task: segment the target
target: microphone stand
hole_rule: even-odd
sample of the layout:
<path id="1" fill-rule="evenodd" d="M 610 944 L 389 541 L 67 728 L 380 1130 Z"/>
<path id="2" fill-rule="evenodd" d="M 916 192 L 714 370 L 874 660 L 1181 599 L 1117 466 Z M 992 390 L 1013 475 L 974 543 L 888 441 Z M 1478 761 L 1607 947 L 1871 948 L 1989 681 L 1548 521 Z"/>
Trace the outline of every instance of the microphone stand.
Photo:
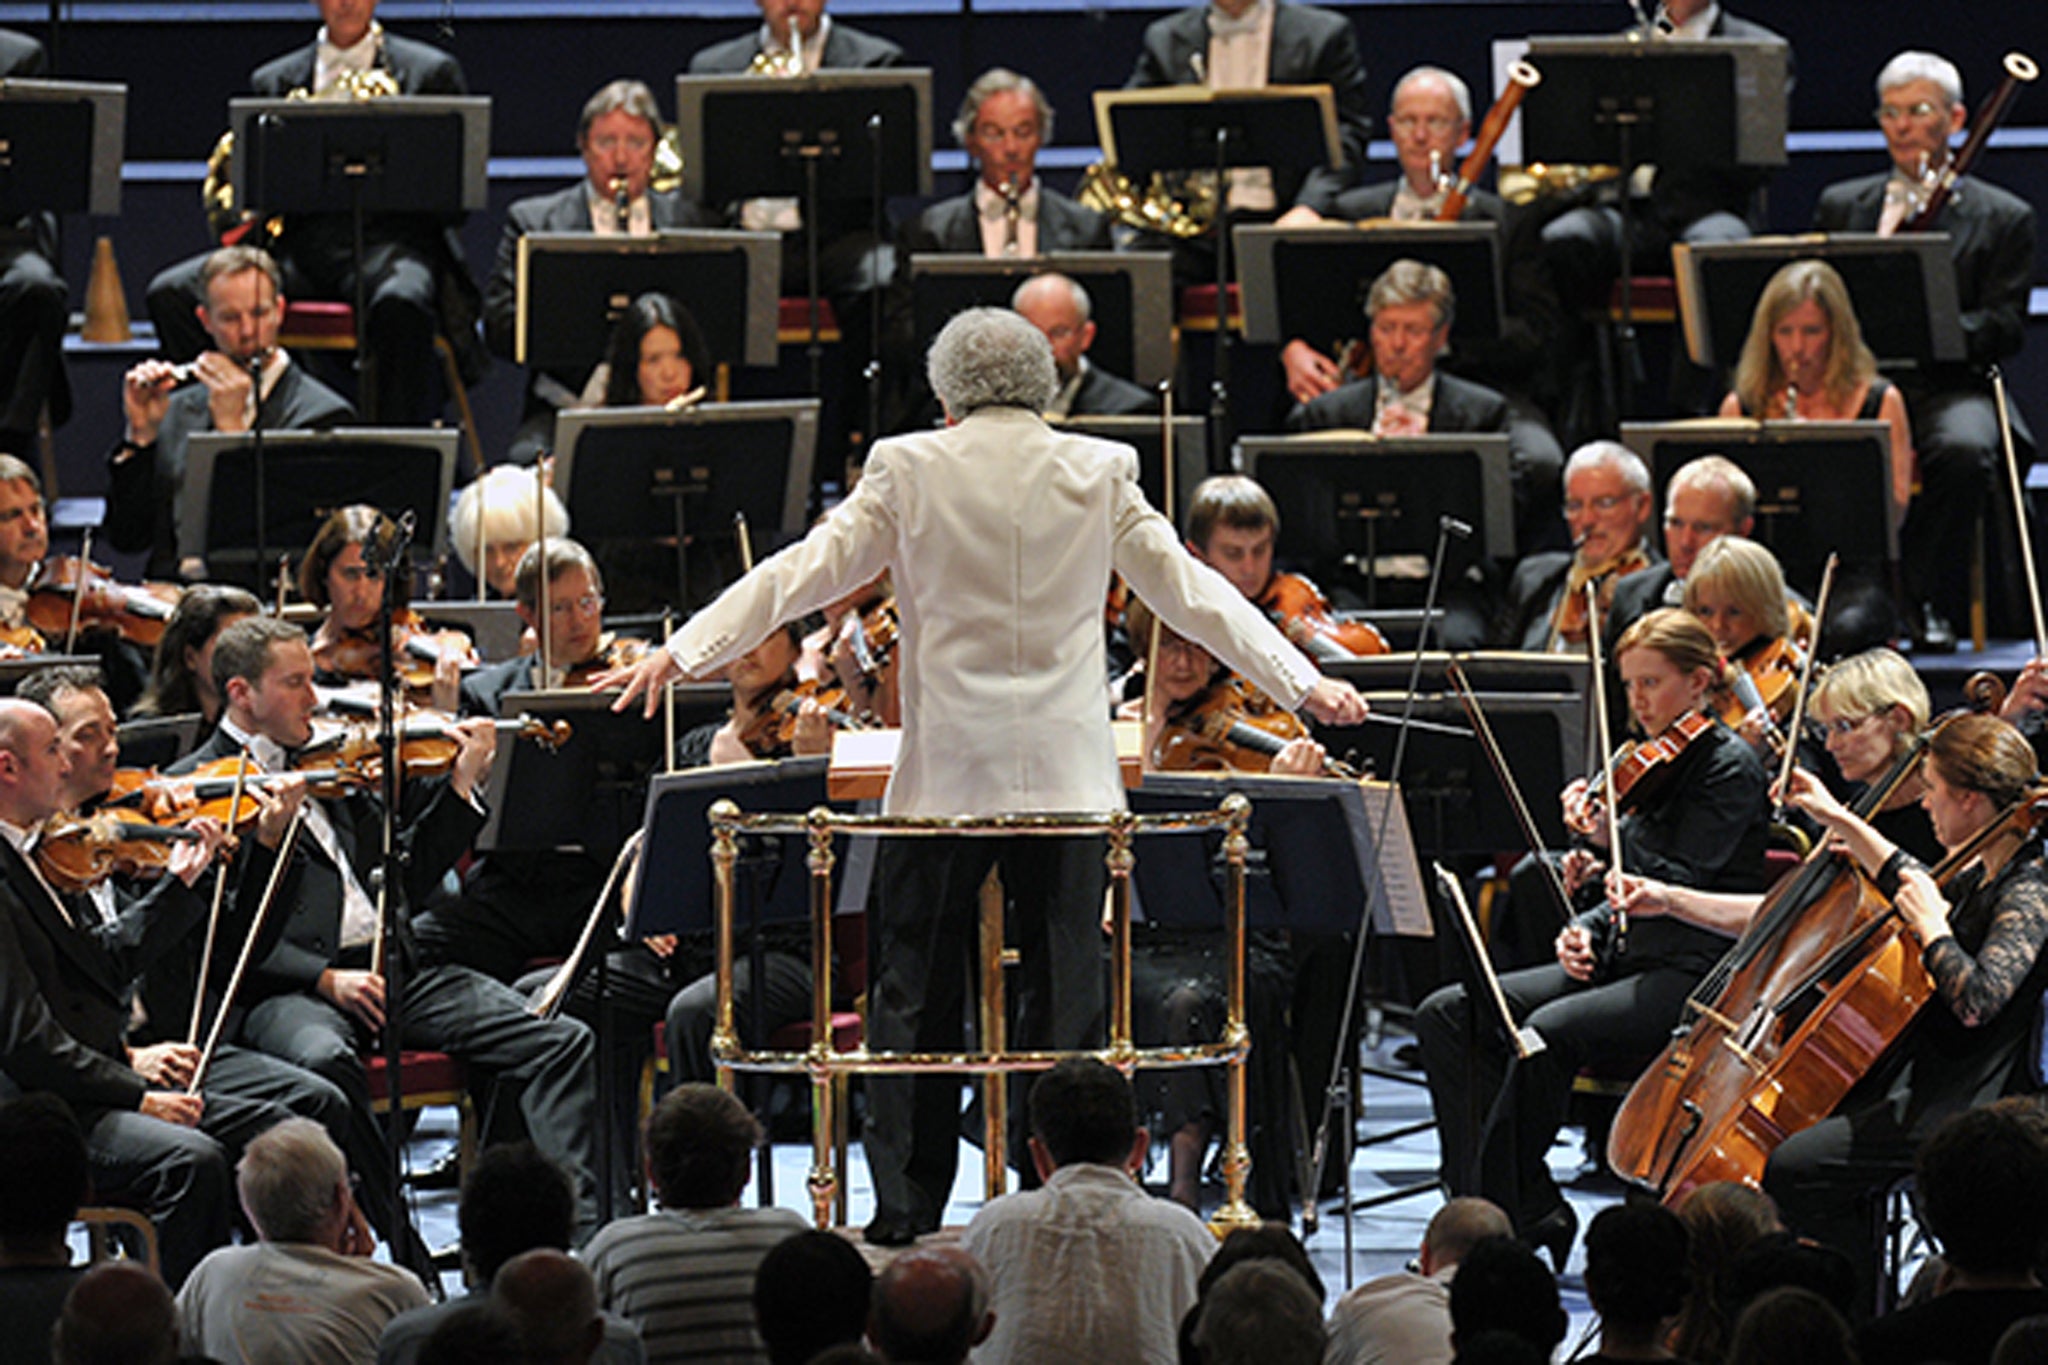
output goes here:
<path id="1" fill-rule="evenodd" d="M 1331 1050 L 1332 1062 L 1322 1115 L 1314 1139 L 1310 1189 L 1302 1191 L 1305 1210 L 1313 1210 L 1319 1197 L 1332 1127 L 1339 1119 L 1350 1124 L 1351 1101 L 1345 1046 L 1357 1008 L 1363 969 L 1371 942 L 1374 916 L 1385 894 L 1384 878 L 1374 876 L 1367 903 L 1355 940 L 1344 1003 L 1338 1018 L 1338 1036 Z M 1441 516 L 1420 629 L 1386 783 L 1389 790 L 1377 820 L 1372 844 L 1375 854 L 1384 844 L 1394 801 L 1400 798 L 1399 787 L 1427 641 L 1439 594 L 1443 569 L 1452 537 L 1463 540 L 1472 534 L 1472 526 L 1447 515 Z M 1343 1259 L 1346 1289 L 1353 1285 L 1354 1211 L 1351 1164 L 1347 1158 L 1344 1171 Z M 1434 1182 L 1393 1191 L 1372 1201 L 1383 1202 L 1436 1188 Z"/>

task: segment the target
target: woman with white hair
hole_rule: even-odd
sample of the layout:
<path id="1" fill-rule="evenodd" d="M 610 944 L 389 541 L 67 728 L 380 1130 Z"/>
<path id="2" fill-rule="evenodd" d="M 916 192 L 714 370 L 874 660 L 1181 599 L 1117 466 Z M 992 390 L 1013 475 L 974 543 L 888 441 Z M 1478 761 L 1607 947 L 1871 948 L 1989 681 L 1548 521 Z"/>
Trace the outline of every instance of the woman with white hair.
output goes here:
<path id="1" fill-rule="evenodd" d="M 543 529 L 548 540 L 566 538 L 571 525 L 567 509 L 549 484 L 549 467 L 502 464 L 463 488 L 455 500 L 449 516 L 450 535 L 460 563 L 474 576 L 481 576 L 497 598 L 513 598 L 516 569 L 527 548 L 538 540 Z"/>

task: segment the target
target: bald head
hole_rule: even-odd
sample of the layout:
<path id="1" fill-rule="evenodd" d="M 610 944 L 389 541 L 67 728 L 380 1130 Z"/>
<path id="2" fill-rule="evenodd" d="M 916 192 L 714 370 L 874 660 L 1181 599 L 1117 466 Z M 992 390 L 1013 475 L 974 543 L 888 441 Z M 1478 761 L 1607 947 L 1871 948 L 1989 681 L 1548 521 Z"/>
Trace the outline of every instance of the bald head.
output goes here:
<path id="1" fill-rule="evenodd" d="M 21 829 L 38 825 L 58 809 L 66 766 L 58 750 L 56 721 L 46 708 L 29 700 L 0 697 L 0 818 Z"/>
<path id="2" fill-rule="evenodd" d="M 69 1292 L 52 1335 L 52 1360 L 60 1365 L 165 1365 L 176 1357 L 178 1343 L 176 1309 L 169 1290 L 157 1275 L 131 1261 L 107 1261 L 94 1266 L 82 1276 Z"/>
<path id="3" fill-rule="evenodd" d="M 957 1246 L 912 1249 L 894 1258 L 876 1280 L 869 1338 L 887 1359 L 948 1364 L 965 1360 L 970 1349 L 986 1337 L 995 1320 L 988 1309 L 989 1284 L 986 1272 L 968 1252 Z"/>
<path id="4" fill-rule="evenodd" d="M 1421 1265 L 1424 1273 L 1432 1275 L 1456 1265 L 1473 1246 L 1487 1237 L 1513 1237 L 1513 1223 L 1500 1208 L 1488 1200 L 1476 1197 L 1459 1197 L 1450 1200 L 1434 1215 L 1427 1227 L 1421 1249 Z"/>
<path id="5" fill-rule="evenodd" d="M 514 1257 L 501 1267 L 492 1283 L 492 1295 L 518 1326 L 529 1365 L 582 1365 L 593 1357 L 603 1340 L 604 1331 L 594 1282 L 588 1270 L 578 1261 L 555 1249 L 537 1249 Z"/>

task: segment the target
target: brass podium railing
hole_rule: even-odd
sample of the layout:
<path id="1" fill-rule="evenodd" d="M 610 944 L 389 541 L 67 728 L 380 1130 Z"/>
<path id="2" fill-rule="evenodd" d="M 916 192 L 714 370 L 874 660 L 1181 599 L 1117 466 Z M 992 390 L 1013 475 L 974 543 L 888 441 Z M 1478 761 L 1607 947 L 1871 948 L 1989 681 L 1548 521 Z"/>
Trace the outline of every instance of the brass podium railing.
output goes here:
<path id="1" fill-rule="evenodd" d="M 1094 1056 L 1128 1074 L 1132 1069 L 1222 1065 L 1228 1069 L 1226 1139 L 1222 1163 L 1227 1198 L 1210 1223 L 1219 1234 L 1260 1221 L 1243 1198 L 1250 1165 L 1246 1133 L 1245 921 L 1244 875 L 1250 802 L 1233 793 L 1214 811 L 1163 814 L 1035 815 L 973 819 L 842 815 L 820 806 L 805 814 L 744 814 L 731 799 L 720 799 L 709 810 L 716 895 L 717 1001 L 711 1052 L 723 1078 L 733 1072 L 804 1073 L 811 1083 L 813 1161 L 807 1183 L 819 1228 L 829 1227 L 839 1184 L 833 1141 L 839 1122 L 840 1078 L 853 1074 L 943 1074 L 993 1076 L 1047 1069 L 1069 1056 Z M 865 1044 L 842 1052 L 833 1047 L 831 926 L 834 841 L 840 833 L 904 837 L 1107 837 L 1112 952 L 1107 1046 L 1099 1051 L 1009 1050 L 1001 1046 L 957 1053 L 873 1052 Z M 1221 1037 L 1214 1042 L 1172 1047 L 1135 1047 L 1131 1035 L 1130 950 L 1130 876 L 1136 835 L 1199 833 L 1223 829 L 1226 865 L 1227 1013 Z M 741 834 L 807 835 L 813 982 L 810 1047 L 802 1052 L 750 1051 L 742 1047 L 733 1021 L 734 867 Z M 1000 998 L 1002 935 L 983 928 L 980 961 L 983 999 Z M 1001 1153 L 1000 1106 L 984 1106 L 990 1126 L 987 1151 Z M 998 1180 L 1003 1165 L 992 1159 L 987 1179 Z"/>

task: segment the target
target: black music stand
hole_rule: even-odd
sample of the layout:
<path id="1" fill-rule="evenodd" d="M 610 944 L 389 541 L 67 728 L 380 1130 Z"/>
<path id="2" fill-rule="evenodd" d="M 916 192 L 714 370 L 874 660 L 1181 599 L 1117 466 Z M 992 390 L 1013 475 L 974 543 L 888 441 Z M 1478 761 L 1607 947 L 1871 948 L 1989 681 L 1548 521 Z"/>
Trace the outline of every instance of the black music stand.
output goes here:
<path id="1" fill-rule="evenodd" d="M 1673 258 L 1688 351 L 1696 365 L 1732 368 L 1738 360 L 1752 323 L 1755 306 L 1772 274 L 1795 259 L 1824 259 L 1838 271 L 1850 295 L 1862 335 L 1883 366 L 1922 366 L 1967 360 L 1950 236 L 1945 233 L 1909 233 L 1885 237 L 1872 234 L 1760 237 L 1741 242 L 1673 246 Z"/>
<path id="2" fill-rule="evenodd" d="M 127 89 L 126 85 L 35 79 L 11 79 L 0 83 L 0 221 L 11 221 L 25 214 L 84 212 L 111 218 L 119 214 Z"/>
<path id="3" fill-rule="evenodd" d="M 589 529 L 587 541 L 604 569 L 608 590 L 623 612 L 670 606 L 686 610 L 703 602 L 736 574 L 701 563 L 707 581 L 693 593 L 688 548 L 691 543 L 731 546 L 735 513 L 745 514 L 754 546 L 766 550 L 803 535 L 818 425 L 819 399 L 704 405 L 672 413 L 660 407 L 566 411 L 556 417 L 556 487 L 562 491 L 574 525 Z M 633 548 L 672 544 L 674 595 L 659 587 L 653 560 Z"/>
<path id="4" fill-rule="evenodd" d="M 1173 294 L 1170 252 L 1064 251 L 1035 257 L 993 258 L 957 253 L 916 253 L 909 258 L 915 355 L 923 356 L 943 325 L 961 310 L 979 305 L 1007 308 L 1017 288 L 1034 274 L 1057 272 L 1077 281 L 1088 293 L 1097 333 L 1088 355 L 1094 363 L 1149 390 L 1173 375 Z"/>
<path id="5" fill-rule="evenodd" d="M 196 432 L 189 437 L 178 521 L 179 557 L 204 556 L 209 577 L 263 590 L 268 546 L 306 547 L 331 511 L 361 502 L 385 509 L 393 518 L 411 510 L 421 526 L 431 527 L 431 553 L 435 558 L 446 552 L 446 518 L 461 433 L 454 430 L 365 427 L 328 431 Z"/>
<path id="6" fill-rule="evenodd" d="M 1426 563 L 1436 544 L 1440 517 L 1450 516 L 1480 529 L 1478 540 L 1458 542 L 1446 571 L 1455 576 L 1481 557 L 1502 562 L 1514 556 L 1514 524 L 1508 436 L 1504 434 L 1435 435 L 1378 439 L 1364 433 L 1333 432 L 1281 437 L 1246 437 L 1238 446 L 1244 472 L 1265 486 L 1280 512 L 1282 532 L 1277 551 L 1290 562 L 1326 567 L 1340 564 L 1355 567 L 1365 576 L 1370 611 L 1387 557 L 1420 557 Z"/>
<path id="7" fill-rule="evenodd" d="M 765 80 L 751 76 L 677 76 L 676 108 L 685 164 L 697 168 L 701 195 L 713 204 L 760 196 L 792 196 L 802 199 L 808 282 L 808 355 L 812 395 L 821 396 L 819 217 L 824 198 L 867 200 L 875 242 L 883 241 L 885 197 L 931 194 L 931 72 L 918 67 L 870 71 L 831 70 L 788 79 Z M 880 311 L 873 310 L 869 373 L 870 433 L 880 429 Z"/>
<path id="8" fill-rule="evenodd" d="M 1213 451 L 1228 449 L 1231 339 L 1229 326 L 1230 238 L 1227 229 L 1228 173 L 1231 168 L 1261 166 L 1295 171 L 1342 164 L 1344 157 L 1339 139 L 1333 93 L 1327 85 L 1217 90 L 1190 86 L 1094 92 L 1096 126 L 1106 161 L 1136 183 L 1143 183 L 1155 172 L 1214 171 L 1218 198 L 1216 270 L 1217 341 L 1210 409 Z"/>
<path id="9" fill-rule="evenodd" d="M 514 361 L 534 369 L 585 376 L 604 358 L 616 323 L 634 299 L 647 291 L 666 294 L 685 305 L 700 327 L 713 364 L 769 366 L 776 364 L 781 259 L 776 234 L 717 230 L 676 230 L 639 238 L 576 233 L 529 233 L 518 239 Z"/>
<path id="10" fill-rule="evenodd" d="M 1407 258 L 1439 267 L 1450 277 L 1456 302 L 1449 344 L 1494 342 L 1503 334 L 1504 314 L 1499 225 L 1485 221 L 1448 224 L 1325 225 L 1291 228 L 1249 224 L 1235 229 L 1246 342 L 1279 345 L 1299 337 L 1330 356 L 1340 354 L 1343 342 L 1365 336 L 1365 300 L 1371 285 L 1392 263 Z"/>
<path id="11" fill-rule="evenodd" d="M 1163 417 L 1142 415 L 1114 416 L 1067 417 L 1056 423 L 1062 430 L 1131 445 L 1139 455 L 1139 482 L 1148 502 L 1172 519 L 1177 529 L 1183 526 L 1194 488 L 1209 472 L 1205 419 L 1193 416 L 1176 416 L 1173 420 L 1174 465 L 1173 506 L 1168 507 L 1162 455 Z"/>
<path id="12" fill-rule="evenodd" d="M 1898 511 L 1893 505 L 1889 425 L 1880 420 L 1835 422 L 1706 420 L 1664 423 L 1623 423 L 1620 438 L 1648 464 L 1659 500 L 1675 471 L 1690 460 L 1709 453 L 1726 456 L 1749 474 L 1758 491 L 1754 537 L 1777 557 L 1789 585 L 1810 596 L 1816 591 L 1829 553 L 1840 553 L 1843 570 L 1898 588 Z"/>
<path id="13" fill-rule="evenodd" d="M 199 712 L 175 715 L 151 717 L 123 722 L 117 728 L 120 765 L 129 768 L 165 768 L 197 747 L 205 720 Z"/>
<path id="14" fill-rule="evenodd" d="M 513 602 L 434 599 L 412 601 L 409 608 L 431 629 L 446 627 L 458 629 L 471 638 L 480 657 L 488 663 L 517 656 L 525 627 Z"/>
<path id="15" fill-rule="evenodd" d="M 1637 167 L 1772 167 L 1785 165 L 1786 97 L 1789 51 L 1783 42 L 1729 39 L 1676 42 L 1644 41 L 1639 35 L 1616 38 L 1542 37 L 1530 39 L 1527 57 L 1545 76 L 1525 97 L 1521 109 L 1524 162 L 1600 164 L 1619 167 L 1624 199 Z M 1629 394 L 1640 367 L 1634 327 L 1632 234 L 1621 232 L 1621 315 L 1617 331 L 1621 361 L 1621 416 L 1628 416 Z"/>
<path id="16" fill-rule="evenodd" d="M 346 214 L 351 221 L 357 361 L 364 418 L 376 422 L 374 360 L 367 343 L 368 312 L 364 272 L 366 219 L 376 213 L 452 218 L 487 207 L 490 100 L 483 96 L 395 96 L 375 100 L 233 99 L 229 105 L 230 128 L 235 138 L 234 185 L 237 203 L 259 214 Z"/>

